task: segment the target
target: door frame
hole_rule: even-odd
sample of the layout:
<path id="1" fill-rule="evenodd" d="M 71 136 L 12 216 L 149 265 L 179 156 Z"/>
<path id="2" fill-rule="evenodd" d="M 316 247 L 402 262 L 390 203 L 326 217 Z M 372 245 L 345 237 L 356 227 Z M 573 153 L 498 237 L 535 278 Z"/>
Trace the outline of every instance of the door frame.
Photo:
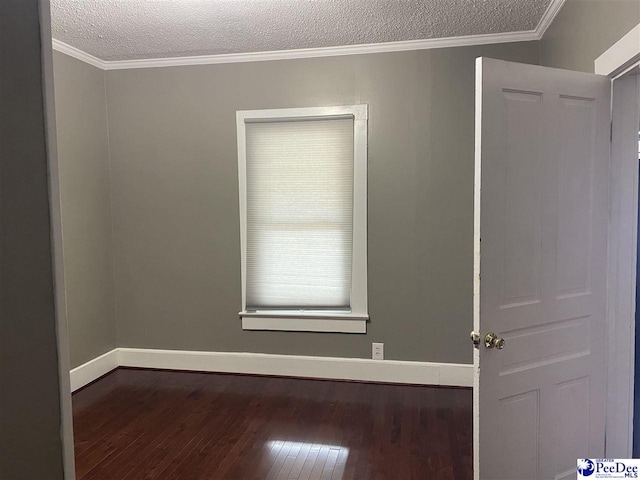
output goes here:
<path id="1" fill-rule="evenodd" d="M 608 368 L 606 430 L 606 456 L 610 458 L 632 458 L 633 436 L 635 311 L 638 211 L 638 177 L 637 134 L 640 123 L 640 76 L 634 80 L 624 76 L 640 64 L 640 23 L 594 61 L 594 73 L 610 77 L 612 84 L 612 121 L 609 243 L 607 326 Z M 634 142 L 630 142 L 629 136 L 634 132 Z"/>
<path id="2" fill-rule="evenodd" d="M 62 445 L 64 480 L 76 480 L 74 446 L 72 402 L 70 380 L 70 365 L 65 286 L 62 240 L 61 204 L 55 109 L 53 70 L 53 62 L 50 1 L 40 1 L 39 6 L 41 45 L 42 56 L 43 94 L 49 178 L 49 201 L 54 282 L 54 294 L 58 363 L 60 408 L 61 414 L 60 434 Z"/>

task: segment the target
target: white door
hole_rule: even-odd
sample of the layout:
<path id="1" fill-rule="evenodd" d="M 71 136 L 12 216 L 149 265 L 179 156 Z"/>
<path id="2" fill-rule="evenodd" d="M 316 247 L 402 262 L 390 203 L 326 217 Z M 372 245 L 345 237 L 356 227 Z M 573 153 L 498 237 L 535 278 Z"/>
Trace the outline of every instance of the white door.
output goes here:
<path id="1" fill-rule="evenodd" d="M 480 336 L 480 346 L 475 352 L 474 425 L 475 476 L 482 480 L 575 479 L 577 458 L 604 456 L 606 368 L 606 290 L 610 109 L 610 79 L 595 75 L 480 58 L 476 66 L 476 137 L 474 329 Z M 487 348 L 483 341 L 489 332 L 504 340 L 504 348 Z"/>

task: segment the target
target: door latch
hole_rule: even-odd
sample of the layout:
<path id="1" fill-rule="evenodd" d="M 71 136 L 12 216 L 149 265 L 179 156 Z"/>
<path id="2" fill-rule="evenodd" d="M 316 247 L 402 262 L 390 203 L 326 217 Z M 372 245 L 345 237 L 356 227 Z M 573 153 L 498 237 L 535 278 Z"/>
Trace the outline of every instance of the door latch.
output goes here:
<path id="1" fill-rule="evenodd" d="M 480 339 L 480 335 L 473 331 L 470 332 L 470 337 L 473 344 L 474 348 L 479 349 Z"/>

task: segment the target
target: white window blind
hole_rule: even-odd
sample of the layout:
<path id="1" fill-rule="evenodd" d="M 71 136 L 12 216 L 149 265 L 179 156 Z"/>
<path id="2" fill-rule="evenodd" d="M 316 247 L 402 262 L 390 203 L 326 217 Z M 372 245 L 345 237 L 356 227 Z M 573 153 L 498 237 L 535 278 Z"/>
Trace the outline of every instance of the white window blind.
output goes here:
<path id="1" fill-rule="evenodd" d="M 354 160 L 354 118 L 255 122 L 246 125 L 246 310 L 271 309 L 323 309 L 349 310 L 352 278 Z"/>

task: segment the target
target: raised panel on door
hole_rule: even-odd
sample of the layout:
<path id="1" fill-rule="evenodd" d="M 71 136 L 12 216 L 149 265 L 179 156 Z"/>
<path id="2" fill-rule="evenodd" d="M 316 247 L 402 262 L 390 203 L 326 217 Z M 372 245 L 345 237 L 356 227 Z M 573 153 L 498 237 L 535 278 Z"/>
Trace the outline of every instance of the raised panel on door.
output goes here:
<path id="1" fill-rule="evenodd" d="M 588 294 L 590 290 L 593 202 L 593 173 L 596 109 L 595 98 L 577 98 L 559 94 L 558 103 L 560 120 L 558 124 L 558 153 L 559 171 L 557 189 L 557 241 L 556 260 L 557 264 L 556 293 L 559 298 L 575 295 Z"/>
<path id="2" fill-rule="evenodd" d="M 492 331 L 507 341 L 502 351 L 481 346 L 475 357 L 476 374 L 475 411 L 477 429 L 475 440 L 476 477 L 485 480 L 566 478 L 579 455 L 604 455 L 604 341 L 605 328 L 608 186 L 608 81 L 598 76 L 479 58 L 476 169 L 476 294 L 474 328 L 482 337 Z"/>
<path id="3" fill-rule="evenodd" d="M 511 91 L 503 91 L 508 132 L 505 138 L 505 156 L 508 160 L 504 166 L 504 246 L 501 307 L 506 308 L 539 301 L 541 229 L 540 220 L 541 192 L 541 162 L 540 153 L 541 147 L 542 97 L 539 93 Z"/>

